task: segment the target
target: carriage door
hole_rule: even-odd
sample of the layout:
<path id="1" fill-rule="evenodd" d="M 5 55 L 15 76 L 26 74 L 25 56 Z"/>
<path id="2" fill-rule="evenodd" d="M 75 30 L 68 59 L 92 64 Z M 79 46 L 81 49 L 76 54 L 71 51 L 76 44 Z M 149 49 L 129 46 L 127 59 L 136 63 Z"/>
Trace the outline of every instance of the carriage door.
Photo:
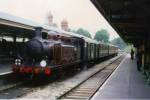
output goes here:
<path id="1" fill-rule="evenodd" d="M 81 47 L 80 52 L 81 52 L 80 59 L 83 60 L 84 60 L 84 53 L 85 55 L 84 51 L 85 53 L 84 46 L 84 40 L 80 40 L 80 49 Z"/>

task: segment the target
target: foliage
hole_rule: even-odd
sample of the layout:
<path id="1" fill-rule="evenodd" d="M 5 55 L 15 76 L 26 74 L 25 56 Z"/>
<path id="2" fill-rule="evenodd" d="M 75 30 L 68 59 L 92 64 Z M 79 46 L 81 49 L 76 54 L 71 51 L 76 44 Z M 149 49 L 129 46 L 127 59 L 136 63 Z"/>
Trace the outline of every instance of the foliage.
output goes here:
<path id="1" fill-rule="evenodd" d="M 101 41 L 107 43 L 109 42 L 109 32 L 108 34 L 107 30 L 103 29 L 98 31 L 95 33 L 95 35 L 94 39 L 98 41 Z"/>
<path id="2" fill-rule="evenodd" d="M 76 32 L 76 30 L 70 29 L 69 32 L 77 33 Z"/>
<path id="3" fill-rule="evenodd" d="M 132 48 L 135 52 L 137 50 L 132 46 L 134 45 L 128 44 L 127 45 L 123 50 L 128 53 L 132 52 L 131 51 Z"/>
<path id="4" fill-rule="evenodd" d="M 82 28 L 79 28 L 75 33 L 85 36 L 91 38 L 91 34 L 86 30 Z"/>
<path id="5" fill-rule="evenodd" d="M 124 50 L 127 46 L 123 40 L 119 37 L 114 39 L 111 41 L 111 44 L 118 46 L 119 48 L 123 50 L 123 48 Z"/>

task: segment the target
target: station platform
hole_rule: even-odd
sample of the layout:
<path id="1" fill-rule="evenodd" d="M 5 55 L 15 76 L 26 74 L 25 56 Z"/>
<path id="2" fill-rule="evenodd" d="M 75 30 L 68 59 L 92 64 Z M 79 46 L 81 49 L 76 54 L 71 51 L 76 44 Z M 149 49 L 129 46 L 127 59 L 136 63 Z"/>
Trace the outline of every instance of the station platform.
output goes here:
<path id="1" fill-rule="evenodd" d="M 136 60 L 133 60 L 133 62 L 130 58 L 130 55 L 128 54 L 121 63 L 118 67 L 107 80 L 97 92 L 93 97 L 91 100 L 111 100 L 109 99 L 115 100 L 122 99 L 133 100 L 137 99 L 141 100 L 145 99 L 150 100 L 150 87 L 145 81 L 142 74 L 141 73 L 137 71 Z"/>
<path id="2" fill-rule="evenodd" d="M 9 63 L 0 63 L 0 76 L 3 75 L 8 74 L 12 72 L 11 65 L 13 64 Z"/>

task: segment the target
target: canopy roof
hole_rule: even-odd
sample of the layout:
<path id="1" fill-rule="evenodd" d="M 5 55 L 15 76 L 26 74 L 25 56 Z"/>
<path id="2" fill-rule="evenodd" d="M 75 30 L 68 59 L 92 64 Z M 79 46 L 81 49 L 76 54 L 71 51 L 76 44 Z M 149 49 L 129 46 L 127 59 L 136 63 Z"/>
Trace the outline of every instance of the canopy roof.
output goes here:
<path id="1" fill-rule="evenodd" d="M 149 12 L 150 6 L 150 0 L 91 0 L 92 2 L 96 7 L 104 16 L 113 27 L 126 42 L 135 43 L 133 44 L 137 45 L 144 41 L 145 37 L 147 37 L 149 33 L 149 29 L 150 15 L 150 10 Z"/>
<path id="2" fill-rule="evenodd" d="M 90 43 L 94 43 L 98 44 L 99 43 L 95 40 L 89 38 L 82 35 L 77 34 L 72 32 L 68 32 L 63 30 L 56 27 L 50 26 L 45 25 L 31 21 L 23 18 L 11 15 L 6 13 L 0 12 L 0 35 L 2 34 L 8 36 L 13 36 L 15 34 L 19 35 L 17 36 L 21 36 L 23 35 L 29 37 L 33 36 L 35 28 L 36 27 L 41 27 L 43 28 L 43 32 L 48 33 L 52 33 L 50 32 L 57 33 L 61 33 L 61 35 L 70 37 L 74 37 L 81 38 Z"/>

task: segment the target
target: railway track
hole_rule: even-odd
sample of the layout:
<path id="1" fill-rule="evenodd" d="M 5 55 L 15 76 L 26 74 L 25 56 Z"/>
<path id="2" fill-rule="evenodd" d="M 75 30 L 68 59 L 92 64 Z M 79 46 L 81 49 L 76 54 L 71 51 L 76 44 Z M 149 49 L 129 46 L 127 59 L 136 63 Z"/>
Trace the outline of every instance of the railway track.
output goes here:
<path id="1" fill-rule="evenodd" d="M 74 99 L 78 100 L 76 99 L 81 100 L 81 99 L 84 100 L 88 100 L 92 98 L 92 97 L 103 84 L 111 74 L 117 67 L 120 63 L 121 61 L 124 57 L 123 55 L 121 56 L 117 59 L 113 61 L 109 64 L 105 66 L 102 70 L 100 70 L 94 74 L 92 75 L 88 78 L 73 88 L 65 93 L 56 99 L 65 99 L 65 100 L 69 99 L 74 100 Z"/>
<path id="2" fill-rule="evenodd" d="M 27 83 L 28 80 L 22 77 L 18 77 L 14 74 L 10 72 L 11 73 L 7 73 L 5 74 L 0 76 L 0 99 L 10 99 L 9 93 L 10 94 L 14 97 L 13 93 L 9 92 L 16 89 L 17 89 L 23 85 Z M 18 94 L 17 92 L 16 94 Z"/>
<path id="3" fill-rule="evenodd" d="M 29 93 L 34 91 L 38 88 L 40 88 L 38 87 L 42 88 L 48 84 L 50 80 L 46 81 L 48 80 L 45 80 L 41 81 L 43 80 L 38 81 L 40 80 L 33 81 L 35 80 L 30 80 L 24 79 L 13 83 L 9 83 L 9 85 L 4 86 L 5 88 L 0 90 L 0 99 L 9 99 L 21 97 Z"/>
<path id="4" fill-rule="evenodd" d="M 2 92 L 6 90 L 14 87 L 17 86 L 21 85 L 23 81 L 21 81 L 23 80 L 16 77 L 15 76 L 13 73 L 9 72 L 10 73 L 1 74 L 0 77 L 0 92 Z"/>
<path id="5" fill-rule="evenodd" d="M 37 88 L 38 90 L 40 86 L 41 90 L 43 88 L 48 85 L 48 84 L 53 82 L 54 83 L 56 82 L 52 80 L 48 81 L 50 82 L 45 82 L 45 83 L 42 81 L 38 82 L 43 84 L 41 85 L 42 84 L 38 85 L 33 83 L 39 83 L 34 81 L 29 81 L 25 79 L 26 80 L 22 79 L 24 80 L 21 79 L 20 81 L 20 79 L 16 81 L 10 81 L 13 80 L 17 80 L 15 79 L 11 79 L 13 78 L 12 75 L 13 74 L 9 74 L 7 75 L 5 77 L 5 75 L 2 77 L 0 77 L 0 81 L 1 79 L 3 84 L 2 86 L 0 82 L 0 99 L 9 99 L 16 98 L 20 97 L 19 98 L 24 96 L 25 95 L 34 91 L 36 91 Z M 108 75 L 110 74 L 105 72 L 106 70 L 107 69 L 107 71 L 112 69 L 114 67 L 110 68 L 112 67 L 109 67 L 109 70 L 108 67 L 107 68 L 102 68 L 101 71 L 102 72 L 101 75 L 98 75 L 102 77 L 99 77 L 105 79 L 106 76 L 110 76 Z M 84 90 L 89 91 L 87 90 L 88 88 L 89 87 L 87 83 L 89 83 L 85 81 L 87 85 L 86 89 L 81 87 L 83 82 L 80 84 L 81 86 L 79 87 L 83 90 L 79 90 L 78 93 L 78 94 L 80 93 L 81 95 L 81 92 L 84 94 L 83 92 L 82 91 L 86 91 Z M 112 60 L 113 61 L 109 60 L 111 61 L 107 64 L 101 65 L 103 66 L 109 66 L 111 62 L 112 65 L 114 61 Z M 95 81 L 97 80 L 93 80 L 97 83 L 94 83 L 94 85 L 100 83 Z M 91 86 L 92 88 L 92 84 L 93 84 L 91 79 Z M 96 90 L 97 89 L 93 88 L 92 91 Z M 86 93 L 85 94 L 89 94 L 88 92 Z M 93 75 L 92 75 L 93 77 L 96 73 Z M 105 71 L 103 70 L 104 69 L 105 69 Z M 98 84 L 97 87 L 98 89 Z M 89 77 L 88 79 L 90 79 Z"/>

